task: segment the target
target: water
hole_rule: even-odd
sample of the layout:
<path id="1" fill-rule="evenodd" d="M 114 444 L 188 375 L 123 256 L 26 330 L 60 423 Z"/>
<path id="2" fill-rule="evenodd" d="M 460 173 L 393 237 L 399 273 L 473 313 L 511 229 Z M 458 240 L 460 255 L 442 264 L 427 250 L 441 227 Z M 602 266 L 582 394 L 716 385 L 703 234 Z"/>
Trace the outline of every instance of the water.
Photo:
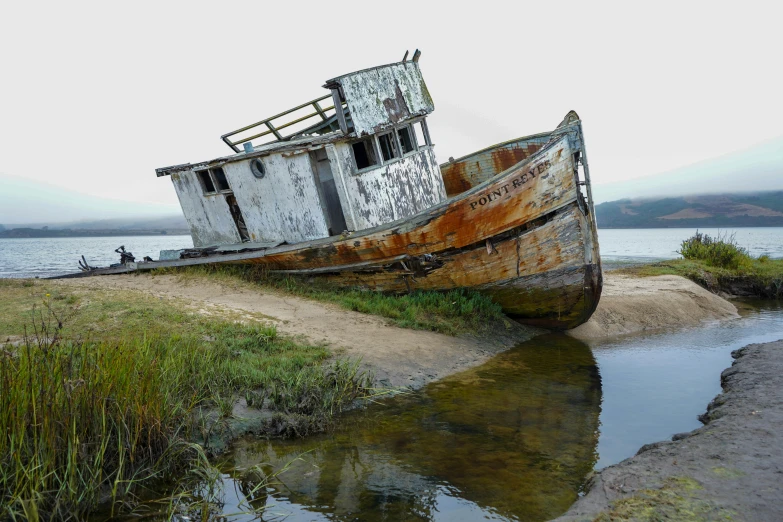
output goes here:
<path id="1" fill-rule="evenodd" d="M 676 433 L 690 431 L 700 426 L 697 416 L 705 411 L 707 404 L 721 391 L 719 376 L 722 370 L 732 365 L 731 352 L 749 344 L 775 341 L 783 338 L 783 304 L 774 302 L 745 303 L 741 319 L 713 323 L 706 326 L 652 335 L 628 336 L 620 339 L 589 343 L 601 375 L 603 393 L 597 469 L 613 464 L 633 455 L 644 444 L 668 439 Z"/>
<path id="2" fill-rule="evenodd" d="M 693 236 L 697 229 L 693 228 L 631 229 L 608 229 L 598 228 L 598 234 L 602 261 L 608 267 L 619 264 L 649 262 L 680 257 L 677 253 L 683 240 Z M 783 258 L 783 227 L 749 227 L 747 228 L 702 228 L 697 230 L 712 236 L 733 236 L 739 245 L 748 249 L 749 253 L 754 256 L 765 255 L 775 258 Z"/>
<path id="3" fill-rule="evenodd" d="M 161 249 L 192 248 L 192 242 L 190 236 L 134 236 L 129 237 L 119 237 L 0 239 L 0 277 L 42 277 L 78 271 L 78 261 L 83 253 L 91 265 L 107 266 L 118 261 L 119 257 L 113 250 L 123 244 L 140 259 L 147 255 L 157 260 Z M 692 236 L 696 229 L 667 229 L 599 229 L 599 240 L 602 259 L 607 268 L 628 264 L 676 258 L 681 241 Z M 754 255 L 765 254 L 775 258 L 783 258 L 783 227 L 720 229 L 699 229 L 711 235 L 734 234 L 738 243 L 746 248 Z"/>
<path id="4" fill-rule="evenodd" d="M 335 520 L 389 521 L 406 520 L 469 521 L 478 520 L 543 520 L 556 516 L 573 503 L 595 461 L 602 385 L 588 345 L 564 335 L 546 335 L 498 356 L 482 366 L 439 381 L 414 394 L 401 396 L 342 417 L 336 430 L 325 435 L 286 441 L 244 440 L 219 464 L 226 472 L 223 513 L 235 513 L 264 505 L 289 521 Z M 260 463 L 268 474 L 292 461 L 290 469 L 279 477 L 280 482 L 250 502 L 244 497 L 242 480 L 234 482 L 230 476 L 241 476 L 243 470 Z M 252 516 L 234 516 L 229 520 L 253 520 Z"/>
<path id="5" fill-rule="evenodd" d="M 544 521 L 563 513 L 579 495 L 588 473 L 630 457 L 645 443 L 668 439 L 674 434 L 700 427 L 697 417 L 720 390 L 719 373 L 731 364 L 730 351 L 752 343 L 783 339 L 783 309 L 779 303 L 758 303 L 745 306 L 742 318 L 696 328 L 587 344 L 558 333 L 534 338 L 476 368 L 431 384 L 418 392 L 344 415 L 333 433 L 297 440 L 243 440 L 217 464 L 223 472 L 221 511 L 232 521 L 262 519 L 246 513 L 266 506 L 263 520 L 279 517 L 287 521 L 342 520 L 392 521 L 401 520 L 469 521 L 474 519 Z M 292 463 L 273 485 L 248 499 L 249 484 L 242 479 L 243 471 L 258 464 L 268 474 Z"/>
<path id="6" fill-rule="evenodd" d="M 16 239 L 0 238 L 0 278 L 17 277 L 42 277 L 65 274 L 79 271 L 78 262 L 83 254 L 91 266 L 108 266 L 119 261 L 119 255 L 113 251 L 122 244 L 140 260 L 146 255 L 157 260 L 161 249 L 193 248 L 191 237 L 187 235 L 174 236 L 125 236 L 61 238 L 24 238 Z"/>

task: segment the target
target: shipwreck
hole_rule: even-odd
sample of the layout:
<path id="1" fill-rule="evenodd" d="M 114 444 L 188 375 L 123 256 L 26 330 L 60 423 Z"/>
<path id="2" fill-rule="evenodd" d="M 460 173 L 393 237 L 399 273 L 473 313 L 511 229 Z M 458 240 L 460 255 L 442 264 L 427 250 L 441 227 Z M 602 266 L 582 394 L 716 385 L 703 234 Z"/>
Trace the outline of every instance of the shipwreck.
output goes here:
<path id="1" fill-rule="evenodd" d="M 438 165 L 427 121 L 435 106 L 421 74 L 418 50 L 412 58 L 339 76 L 324 83 L 329 94 L 221 136 L 233 153 L 207 162 L 183 164 L 156 169 L 156 175 L 171 179 L 190 229 L 195 248 L 161 253 L 161 260 L 140 262 L 126 258 L 116 267 L 97 269 L 87 266 L 85 276 L 208 263 L 256 263 L 273 272 L 322 278 L 334 284 L 384 292 L 468 288 L 486 294 L 502 306 L 506 314 L 524 323 L 553 328 L 572 328 L 586 321 L 596 308 L 603 286 L 590 180 L 581 121 L 572 110 L 554 130 L 511 140 Z"/>

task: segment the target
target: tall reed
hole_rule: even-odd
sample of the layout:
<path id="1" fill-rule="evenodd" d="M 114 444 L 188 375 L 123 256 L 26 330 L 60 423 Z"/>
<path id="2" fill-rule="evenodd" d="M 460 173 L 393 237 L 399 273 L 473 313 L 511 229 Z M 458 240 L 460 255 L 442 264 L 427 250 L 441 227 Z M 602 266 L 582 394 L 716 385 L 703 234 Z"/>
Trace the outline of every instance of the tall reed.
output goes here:
<path id="1" fill-rule="evenodd" d="M 30 328 L 21 344 L 0 349 L 0 519 L 57 520 L 81 519 L 99 504 L 110 503 L 112 512 L 130 503 L 137 488 L 206 466 L 202 447 L 192 444 L 195 411 L 216 406 L 223 397 L 232 405 L 235 397 L 252 392 L 275 398 L 265 403 L 280 412 L 294 411 L 312 414 L 337 410 L 370 385 L 355 364 L 338 362 L 323 366 L 328 351 L 278 337 L 274 327 L 238 324 L 212 319 L 199 324 L 191 334 L 174 333 L 149 337 L 138 331 L 111 342 L 105 338 L 98 342 L 76 335 L 63 335 L 68 313 L 55 309 L 48 298 L 34 309 Z"/>

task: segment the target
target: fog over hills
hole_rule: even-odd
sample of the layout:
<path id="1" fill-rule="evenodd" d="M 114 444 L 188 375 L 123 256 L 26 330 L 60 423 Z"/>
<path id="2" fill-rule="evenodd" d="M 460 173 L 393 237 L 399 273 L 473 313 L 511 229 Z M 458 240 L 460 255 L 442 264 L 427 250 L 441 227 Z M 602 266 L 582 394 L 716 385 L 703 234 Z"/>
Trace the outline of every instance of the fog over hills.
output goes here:
<path id="1" fill-rule="evenodd" d="M 601 203 L 596 206 L 596 217 L 599 228 L 661 228 L 704 227 L 783 226 L 783 190 L 753 193 L 739 193 L 715 195 L 685 196 L 661 198 L 625 199 Z"/>
<path id="2" fill-rule="evenodd" d="M 755 191 L 783 190 L 783 136 L 782 136 L 741 151 L 735 152 L 658 174 L 609 184 L 600 184 L 600 162 L 591 161 L 590 165 L 593 179 L 593 195 L 596 203 L 617 200 L 625 198 L 640 198 L 731 193 Z M 633 164 L 629 162 L 629 169 L 633 169 Z"/>
<path id="3" fill-rule="evenodd" d="M 653 222 L 665 227 L 678 222 L 685 227 L 687 221 L 678 221 L 678 217 L 661 220 L 663 208 L 660 204 L 651 206 L 634 203 L 635 207 L 619 200 L 644 198 L 648 200 L 693 195 L 724 194 L 745 195 L 749 192 L 783 191 L 783 136 L 749 148 L 655 175 L 606 184 L 601 183 L 600 158 L 591 160 L 595 203 L 613 202 L 618 204 L 602 207 L 598 212 L 602 226 L 651 226 Z M 70 190 L 0 173 L 0 224 L 7 229 L 48 227 L 53 230 L 66 228 L 85 230 L 152 230 L 183 231 L 188 229 L 178 205 L 153 204 L 101 198 L 80 193 L 77 185 Z M 760 211 L 751 209 L 747 222 L 771 223 L 782 217 L 775 215 L 759 216 Z M 689 203 L 682 200 L 675 205 L 679 211 L 686 211 L 680 217 L 688 220 L 708 217 L 686 212 Z M 704 199 L 703 204 L 712 209 L 699 211 L 708 214 L 714 222 L 720 213 Z M 641 225 L 642 217 L 634 217 L 633 212 L 644 208 L 643 214 L 653 220 Z M 718 221 L 744 216 L 739 206 L 733 216 L 726 215 Z M 742 200 L 738 205 L 752 203 Z M 633 163 L 629 161 L 629 169 L 633 169 Z"/>
<path id="4" fill-rule="evenodd" d="M 31 224 L 50 227 L 82 221 L 108 220 L 120 218 L 143 219 L 158 218 L 182 214 L 178 205 L 162 205 L 104 198 L 83 194 L 78 191 L 78 185 L 69 190 L 63 188 L 0 173 L 0 222 L 7 228 L 13 228 Z"/>

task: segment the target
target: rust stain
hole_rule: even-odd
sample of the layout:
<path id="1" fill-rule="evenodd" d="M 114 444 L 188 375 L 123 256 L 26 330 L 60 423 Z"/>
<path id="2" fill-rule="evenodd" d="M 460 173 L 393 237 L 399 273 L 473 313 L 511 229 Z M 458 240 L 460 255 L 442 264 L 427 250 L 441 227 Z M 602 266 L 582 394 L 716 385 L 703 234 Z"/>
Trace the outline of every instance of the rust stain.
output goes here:
<path id="1" fill-rule="evenodd" d="M 289 252 L 272 253 L 247 262 L 295 264 L 298 269 L 344 264 L 375 259 L 381 261 L 386 258 L 402 255 L 421 255 L 451 248 L 461 248 L 543 216 L 551 209 L 577 199 L 570 158 L 564 155 L 550 170 L 552 179 L 545 180 L 540 176 L 530 177 L 528 182 L 513 190 L 505 190 L 504 186 L 512 187 L 511 181 L 529 171 L 529 165 L 510 171 L 487 187 L 486 193 L 495 194 L 486 205 L 471 205 L 470 201 L 463 198 L 456 198 L 419 222 L 407 224 L 403 229 L 382 230 L 365 236 L 358 236 L 326 245 L 321 245 Z M 355 246 L 356 241 L 360 243 L 360 247 Z"/>
<path id="2" fill-rule="evenodd" d="M 495 174 L 505 171 L 521 161 L 528 158 L 531 154 L 528 147 L 515 147 L 511 148 L 503 148 L 496 150 L 491 153 L 491 158 L 493 165 Z"/>
<path id="3" fill-rule="evenodd" d="M 470 158 L 463 161 L 450 163 L 440 167 L 447 193 L 449 197 L 462 193 L 525 160 L 537 152 L 543 147 L 543 143 L 530 142 L 520 146 L 504 147 L 496 149 L 488 153 L 484 153 L 480 158 Z"/>
<path id="4" fill-rule="evenodd" d="M 474 186 L 472 182 L 467 176 L 465 162 L 459 162 L 457 163 L 452 163 L 441 169 L 441 173 L 444 181 L 446 192 L 449 197 L 459 194 L 468 190 Z"/>

